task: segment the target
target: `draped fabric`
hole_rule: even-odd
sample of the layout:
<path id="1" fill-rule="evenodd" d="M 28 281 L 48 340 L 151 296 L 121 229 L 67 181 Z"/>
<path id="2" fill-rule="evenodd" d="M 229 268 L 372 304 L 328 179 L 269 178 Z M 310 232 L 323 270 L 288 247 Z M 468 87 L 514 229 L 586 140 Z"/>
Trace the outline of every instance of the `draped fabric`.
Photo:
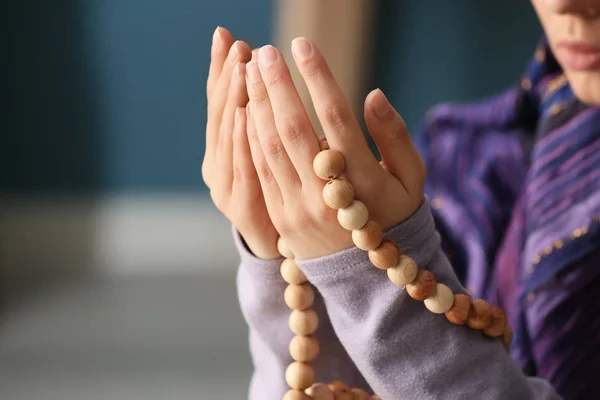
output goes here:
<path id="1" fill-rule="evenodd" d="M 423 132 L 417 138 L 417 144 L 428 165 L 427 193 L 432 200 L 437 226 L 443 237 L 444 246 L 459 277 L 474 297 L 480 297 L 502 307 L 515 334 L 511 354 L 527 373 L 547 378 L 566 399 L 586 399 L 600 391 L 600 382 L 592 373 L 600 365 L 600 108 L 587 106 L 576 99 L 564 75 L 546 43 L 541 42 L 519 85 L 478 104 L 438 106 L 428 114 Z"/>

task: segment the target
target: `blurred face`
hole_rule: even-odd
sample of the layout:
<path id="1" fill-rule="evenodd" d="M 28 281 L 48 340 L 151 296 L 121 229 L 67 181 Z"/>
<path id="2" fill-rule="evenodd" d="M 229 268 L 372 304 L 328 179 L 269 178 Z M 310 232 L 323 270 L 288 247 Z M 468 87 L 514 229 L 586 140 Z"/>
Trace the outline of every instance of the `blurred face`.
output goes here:
<path id="1" fill-rule="evenodd" d="M 600 0 L 531 0 L 540 19 L 553 52 L 564 71 L 577 98 L 583 102 L 589 104 L 600 105 Z"/>

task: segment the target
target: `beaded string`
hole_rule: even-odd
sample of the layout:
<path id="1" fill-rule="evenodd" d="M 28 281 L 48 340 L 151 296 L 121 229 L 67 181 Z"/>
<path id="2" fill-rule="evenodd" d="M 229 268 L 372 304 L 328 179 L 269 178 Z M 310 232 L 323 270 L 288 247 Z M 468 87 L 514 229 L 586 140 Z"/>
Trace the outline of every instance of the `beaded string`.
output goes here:
<path id="1" fill-rule="evenodd" d="M 351 184 L 340 177 L 345 169 L 345 160 L 339 152 L 330 149 L 325 140 L 321 144 L 321 151 L 314 159 L 313 168 L 318 177 L 328 181 L 323 190 L 323 199 L 328 206 L 337 210 L 337 219 L 342 227 L 352 232 L 353 243 L 359 248 L 367 251 L 370 262 L 376 267 L 387 272 L 388 278 L 396 285 L 405 287 L 409 296 L 415 300 L 422 301 L 427 309 L 436 314 L 444 314 L 449 322 L 479 330 L 486 336 L 500 339 L 507 350 L 512 338 L 512 330 L 507 324 L 504 312 L 499 307 L 492 307 L 483 299 L 472 300 L 468 295 L 454 294 L 448 286 L 438 282 L 431 271 L 419 269 L 412 258 L 401 253 L 398 245 L 389 239 L 384 239 L 382 227 L 370 218 L 365 204 L 354 198 L 354 190 Z M 288 284 L 284 295 L 287 306 L 293 310 L 289 319 L 289 327 L 296 336 L 290 342 L 289 350 L 294 362 L 286 369 L 286 380 L 291 389 L 284 395 L 284 400 L 316 399 L 321 400 L 373 400 L 381 398 L 357 388 L 352 389 L 338 380 L 329 384 L 314 383 L 315 379 L 314 368 L 307 363 L 316 358 L 320 350 L 318 340 L 312 335 L 318 327 L 318 316 L 311 308 L 314 301 L 314 292 L 305 275 L 293 260 L 294 255 L 280 237 L 277 244 L 280 254 L 286 258 L 281 265 L 281 275 Z"/>

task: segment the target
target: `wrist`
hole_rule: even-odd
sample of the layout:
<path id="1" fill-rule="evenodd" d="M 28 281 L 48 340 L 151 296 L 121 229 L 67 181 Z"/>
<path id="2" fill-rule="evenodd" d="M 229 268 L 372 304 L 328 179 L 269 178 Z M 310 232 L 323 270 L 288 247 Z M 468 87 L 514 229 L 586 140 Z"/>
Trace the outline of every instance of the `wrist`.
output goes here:
<path id="1" fill-rule="evenodd" d="M 435 226 L 428 201 L 425 199 L 418 209 L 407 219 L 383 233 L 384 239 L 390 239 L 400 247 L 402 253 L 411 257 L 420 266 L 430 264 L 431 260 L 440 249 L 440 239 L 435 230 Z M 368 257 L 368 252 L 353 246 L 337 253 L 312 259 L 298 260 L 298 263 L 313 283 L 322 284 L 331 284 L 343 282 L 347 279 L 353 279 L 365 272 L 370 273 L 377 273 Z"/>
<path id="2" fill-rule="evenodd" d="M 273 260 L 281 257 L 277 248 L 276 237 L 271 238 L 267 238 L 264 236 L 250 235 L 239 232 L 242 243 L 249 252 L 258 259 L 267 260 Z"/>

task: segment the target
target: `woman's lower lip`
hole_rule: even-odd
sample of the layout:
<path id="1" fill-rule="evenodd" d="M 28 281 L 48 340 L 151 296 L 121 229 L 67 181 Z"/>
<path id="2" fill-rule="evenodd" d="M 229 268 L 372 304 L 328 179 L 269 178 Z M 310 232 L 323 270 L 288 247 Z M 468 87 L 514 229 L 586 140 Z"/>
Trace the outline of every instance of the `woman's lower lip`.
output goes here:
<path id="1" fill-rule="evenodd" d="M 597 51 L 582 51 L 579 49 L 572 46 L 564 45 L 557 48 L 558 53 L 557 55 L 565 68 L 578 71 L 591 70 L 600 68 L 600 49 Z"/>

